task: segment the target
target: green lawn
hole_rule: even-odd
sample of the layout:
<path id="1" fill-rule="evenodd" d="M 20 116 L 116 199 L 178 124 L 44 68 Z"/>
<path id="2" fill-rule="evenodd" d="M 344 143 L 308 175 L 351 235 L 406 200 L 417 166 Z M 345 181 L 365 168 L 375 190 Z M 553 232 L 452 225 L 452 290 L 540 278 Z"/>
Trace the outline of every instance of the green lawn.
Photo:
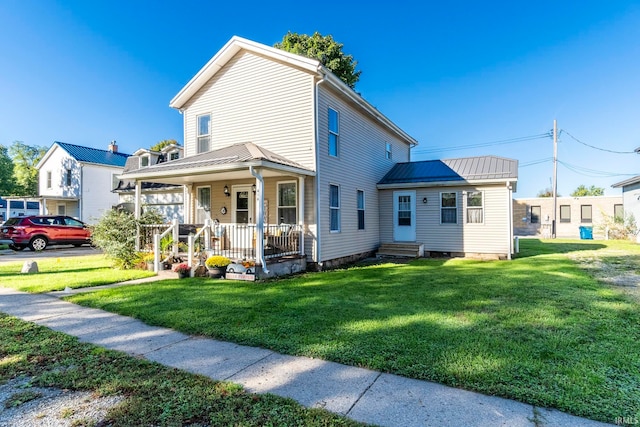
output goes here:
<path id="1" fill-rule="evenodd" d="M 64 287 L 78 288 L 110 284 L 140 278 L 152 276 L 153 272 L 142 270 L 121 270 L 113 269 L 111 262 L 101 255 L 93 255 L 78 257 L 67 257 L 44 259 L 36 259 L 40 273 L 34 275 L 20 274 L 24 262 L 14 262 L 0 263 L 0 286 L 13 288 L 30 292 L 47 292 L 66 289 Z"/>
<path id="2" fill-rule="evenodd" d="M 0 313 L 0 384 L 12 378 L 25 377 L 31 380 L 27 383 L 33 386 L 92 391 L 94 396 L 120 395 L 126 398 L 108 413 L 102 425 L 119 426 L 180 426 L 185 425 L 264 426 L 355 426 L 360 424 L 319 409 L 305 409 L 292 400 L 269 395 L 253 395 L 246 392 L 239 386 L 229 383 L 213 381 L 205 377 L 191 374 L 88 344 L 79 343 L 77 339 Z M 27 388 L 9 397 L 7 404 L 16 405 L 37 395 Z M 78 426 L 96 425 L 90 420 L 78 420 L 69 425 Z M 67 413 L 74 408 L 61 408 L 61 414 Z"/>
<path id="3" fill-rule="evenodd" d="M 574 414 L 611 423 L 620 417 L 640 417 L 640 304 L 618 288 L 598 281 L 570 256 L 607 250 L 640 260 L 640 247 L 624 242 L 522 240 L 520 257 L 512 261 L 480 261 L 456 259 L 424 259 L 405 264 L 390 263 L 299 276 L 294 278 L 255 283 L 193 278 L 128 287 L 69 297 L 71 301 L 139 318 L 147 323 L 244 344 L 259 346 L 290 354 L 316 357 L 511 398 L 543 407 L 553 407 Z"/>

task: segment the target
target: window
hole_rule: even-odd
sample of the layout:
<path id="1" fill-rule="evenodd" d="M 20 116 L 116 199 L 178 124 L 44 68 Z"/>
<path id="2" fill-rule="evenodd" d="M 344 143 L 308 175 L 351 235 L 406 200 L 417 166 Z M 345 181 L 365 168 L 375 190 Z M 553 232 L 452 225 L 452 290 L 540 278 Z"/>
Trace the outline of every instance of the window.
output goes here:
<path id="1" fill-rule="evenodd" d="M 581 205 L 581 222 L 584 223 L 591 223 L 592 221 L 592 206 L 590 205 Z"/>
<path id="2" fill-rule="evenodd" d="M 84 226 L 85 225 L 81 222 L 72 218 L 65 218 L 64 221 L 65 225 L 70 226 L 83 228 Z"/>
<path id="3" fill-rule="evenodd" d="M 441 199 L 441 223 L 446 224 L 457 224 L 457 200 L 455 192 L 440 193 Z"/>
<path id="4" fill-rule="evenodd" d="M 118 178 L 118 174 L 112 174 L 112 190 L 118 188 L 119 184 L 120 184 L 120 180 Z"/>
<path id="5" fill-rule="evenodd" d="M 571 222 L 571 209 L 569 205 L 561 205 L 560 208 L 560 222 Z"/>
<path id="6" fill-rule="evenodd" d="M 142 156 L 140 159 L 140 163 L 141 167 L 145 167 L 149 166 L 149 156 Z"/>
<path id="7" fill-rule="evenodd" d="M 278 224 L 297 224 L 297 188 L 295 182 L 285 182 L 283 183 L 278 183 Z"/>
<path id="8" fill-rule="evenodd" d="M 392 147 L 390 143 L 386 143 L 386 149 L 385 158 L 391 160 L 392 158 Z"/>
<path id="9" fill-rule="evenodd" d="M 532 224 L 536 224 L 540 223 L 541 210 L 541 206 L 531 206 L 531 222 Z"/>
<path id="10" fill-rule="evenodd" d="M 200 153 L 210 151 L 210 144 L 211 132 L 210 125 L 211 117 L 208 113 L 207 115 L 202 115 L 197 117 L 197 152 Z"/>
<path id="11" fill-rule="evenodd" d="M 330 209 L 330 231 L 340 231 L 340 191 L 339 186 L 335 185 L 330 185 L 329 203 Z"/>
<path id="12" fill-rule="evenodd" d="M 467 223 L 479 224 L 483 223 L 483 192 L 479 191 L 468 191 L 467 194 Z"/>
<path id="13" fill-rule="evenodd" d="M 72 173 L 71 169 L 66 169 L 66 186 L 71 186 L 72 184 Z"/>
<path id="14" fill-rule="evenodd" d="M 169 160 L 171 160 L 171 161 L 179 159 L 179 152 L 177 151 L 173 152 L 172 151 L 169 155 Z"/>
<path id="15" fill-rule="evenodd" d="M 622 204 L 615 204 L 614 207 L 614 221 L 617 222 L 623 222 L 624 220 L 624 209 Z"/>
<path id="16" fill-rule="evenodd" d="M 411 195 L 399 195 L 398 198 L 398 226 L 411 226 L 412 220 L 412 208 Z"/>
<path id="17" fill-rule="evenodd" d="M 31 210 L 37 210 L 41 207 L 40 206 L 39 202 L 33 202 L 27 201 L 26 204 L 26 209 Z"/>
<path id="18" fill-rule="evenodd" d="M 365 195 L 363 190 L 357 190 L 357 212 L 358 230 L 365 230 Z"/>
<path id="19" fill-rule="evenodd" d="M 329 130 L 329 155 L 336 157 L 338 156 L 338 147 L 339 125 L 339 117 L 337 111 L 329 108 L 328 112 Z"/>
<path id="20" fill-rule="evenodd" d="M 51 189 L 52 187 L 52 173 L 51 171 L 47 171 L 46 174 L 46 187 L 47 189 Z"/>

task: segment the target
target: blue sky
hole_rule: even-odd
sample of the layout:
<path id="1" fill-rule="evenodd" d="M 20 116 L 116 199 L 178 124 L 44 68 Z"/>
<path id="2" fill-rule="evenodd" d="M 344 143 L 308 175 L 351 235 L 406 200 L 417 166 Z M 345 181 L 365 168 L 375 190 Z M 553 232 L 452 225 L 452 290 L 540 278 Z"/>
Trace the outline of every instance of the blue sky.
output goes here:
<path id="1" fill-rule="evenodd" d="M 640 5 L 635 1 L 495 2 L 354 2 L 334 1 L 286 3 L 281 2 L 129 1 L 51 1 L 5 0 L 0 3 L 0 144 L 9 145 L 17 139 L 31 145 L 49 146 L 55 140 L 106 149 L 109 140 L 117 140 L 121 151 L 129 153 L 168 137 L 182 142 L 182 115 L 167 106 L 172 97 L 234 34 L 272 46 L 287 32 L 332 34 L 357 61 L 362 74 L 356 89 L 372 104 L 420 142 L 412 158 L 417 160 L 493 154 L 520 160 L 518 197 L 530 197 L 551 184 L 552 138 L 525 139 L 549 132 L 556 118 L 560 129 L 558 185 L 560 195 L 569 195 L 579 184 L 604 186 L 608 195 L 621 194 L 610 185 L 640 173 L 640 154 L 616 154 L 587 147 L 575 140 L 607 150 L 631 152 L 640 145 Z M 509 144 L 488 144 L 518 138 L 525 138 Z"/>

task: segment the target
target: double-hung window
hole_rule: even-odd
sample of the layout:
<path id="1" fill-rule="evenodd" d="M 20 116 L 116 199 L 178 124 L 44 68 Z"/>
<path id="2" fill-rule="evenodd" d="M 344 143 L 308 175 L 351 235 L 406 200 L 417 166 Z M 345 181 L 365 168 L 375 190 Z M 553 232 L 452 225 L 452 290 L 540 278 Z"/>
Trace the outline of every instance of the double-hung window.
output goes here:
<path id="1" fill-rule="evenodd" d="M 390 143 L 386 143 L 385 148 L 385 158 L 389 160 L 392 160 L 392 147 Z"/>
<path id="2" fill-rule="evenodd" d="M 467 213 L 466 217 L 467 219 L 467 223 L 474 224 L 479 224 L 483 223 L 484 219 L 483 214 L 483 191 L 467 191 Z"/>
<path id="3" fill-rule="evenodd" d="M 365 194 L 363 190 L 357 190 L 357 214 L 358 230 L 365 230 Z"/>
<path id="4" fill-rule="evenodd" d="M 337 111 L 330 108 L 328 110 L 328 120 L 329 136 L 328 143 L 329 149 L 328 151 L 330 156 L 337 157 L 339 152 L 339 115 Z"/>
<path id="5" fill-rule="evenodd" d="M 52 173 L 51 171 L 47 171 L 46 174 L 46 187 L 47 189 L 51 189 L 52 187 Z"/>
<path id="6" fill-rule="evenodd" d="M 541 211 L 541 206 L 531 206 L 531 223 L 534 224 L 540 223 Z"/>
<path id="7" fill-rule="evenodd" d="M 197 116 L 197 152 L 202 153 L 210 151 L 211 133 L 211 115 L 209 114 Z"/>
<path id="8" fill-rule="evenodd" d="M 278 224 L 297 224 L 297 190 L 295 182 L 283 182 L 278 184 Z"/>
<path id="9" fill-rule="evenodd" d="M 441 224 L 457 224 L 457 201 L 456 192 L 444 192 L 440 193 L 441 201 Z"/>
<path id="10" fill-rule="evenodd" d="M 571 222 L 571 206 L 569 205 L 561 205 L 560 208 L 560 222 Z"/>
<path id="11" fill-rule="evenodd" d="M 66 169 L 66 186 L 70 187 L 72 184 L 72 170 L 70 169 Z"/>
<path id="12" fill-rule="evenodd" d="M 591 223 L 592 221 L 592 206 L 590 205 L 581 205 L 581 222 L 584 223 Z"/>
<path id="13" fill-rule="evenodd" d="M 340 231 L 340 190 L 339 186 L 335 185 L 330 185 L 329 197 L 330 217 L 330 231 L 335 232 Z"/>
<path id="14" fill-rule="evenodd" d="M 623 223 L 624 221 L 624 208 L 622 204 L 615 204 L 614 207 L 614 221 L 617 223 Z"/>

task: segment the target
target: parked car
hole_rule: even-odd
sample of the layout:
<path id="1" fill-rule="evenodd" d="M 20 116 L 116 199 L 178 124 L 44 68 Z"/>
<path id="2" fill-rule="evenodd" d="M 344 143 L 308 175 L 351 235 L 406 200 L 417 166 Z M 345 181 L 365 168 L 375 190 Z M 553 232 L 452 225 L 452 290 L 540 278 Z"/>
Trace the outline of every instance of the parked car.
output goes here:
<path id="1" fill-rule="evenodd" d="M 68 216 L 54 215 L 32 215 L 34 216 L 14 217 L 10 218 L 4 223 L 0 229 L 0 241 L 11 241 L 9 247 L 14 250 L 22 250 L 28 246 L 33 251 L 39 251 L 45 249 L 48 245 L 55 244 L 71 244 L 75 246 L 79 246 L 91 243 L 91 233 L 86 224 L 78 220 Z"/>

